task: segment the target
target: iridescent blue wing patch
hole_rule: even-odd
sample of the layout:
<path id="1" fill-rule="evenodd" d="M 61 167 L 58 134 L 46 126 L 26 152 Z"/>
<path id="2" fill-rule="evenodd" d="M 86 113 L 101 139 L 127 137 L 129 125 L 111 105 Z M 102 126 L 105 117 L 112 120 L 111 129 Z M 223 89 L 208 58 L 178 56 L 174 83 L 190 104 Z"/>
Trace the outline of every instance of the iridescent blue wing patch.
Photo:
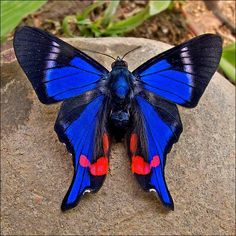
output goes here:
<path id="1" fill-rule="evenodd" d="M 61 210 L 67 210 L 77 205 L 82 195 L 83 195 L 87 192 L 97 192 L 103 184 L 105 177 L 108 172 L 108 159 L 110 146 L 109 143 L 109 137 L 106 126 L 107 120 L 107 101 L 103 94 L 101 94 L 98 90 L 94 90 L 85 93 L 75 98 L 69 99 L 63 103 L 56 122 L 55 125 L 55 130 L 61 142 L 65 143 L 68 150 L 73 155 L 74 172 L 74 176 L 70 187 L 62 203 Z"/>
<path id="2" fill-rule="evenodd" d="M 164 100 L 157 96 L 153 96 L 150 92 L 144 92 L 135 97 L 135 101 L 133 105 L 133 110 L 132 114 L 133 118 L 133 126 L 130 130 L 127 140 L 129 149 L 128 152 L 132 162 L 131 168 L 139 183 L 145 191 L 155 191 L 159 196 L 163 204 L 173 209 L 174 205 L 172 198 L 170 194 L 165 180 L 164 169 L 166 161 L 166 155 L 171 149 L 173 144 L 177 142 L 182 131 L 182 125 L 176 105 Z"/>
<path id="3" fill-rule="evenodd" d="M 96 88 L 100 79 L 105 76 L 108 72 L 105 68 L 93 59 L 79 50 L 50 34 L 39 29 L 28 27 L 22 27 L 15 32 L 14 41 L 14 48 L 17 59 L 31 83 L 40 101 L 46 104 L 48 104 L 64 100 L 81 94 L 92 89 Z"/>
<path id="4" fill-rule="evenodd" d="M 222 49 L 222 41 L 220 37 L 212 34 L 204 34 L 206 35 L 199 36 L 162 53 L 152 58 L 140 66 L 132 72 L 137 79 L 136 83 L 138 83 L 140 87 L 153 93 L 158 95 L 167 100 L 186 107 L 195 107 L 203 93 L 210 80 L 217 68 L 221 57 Z"/>

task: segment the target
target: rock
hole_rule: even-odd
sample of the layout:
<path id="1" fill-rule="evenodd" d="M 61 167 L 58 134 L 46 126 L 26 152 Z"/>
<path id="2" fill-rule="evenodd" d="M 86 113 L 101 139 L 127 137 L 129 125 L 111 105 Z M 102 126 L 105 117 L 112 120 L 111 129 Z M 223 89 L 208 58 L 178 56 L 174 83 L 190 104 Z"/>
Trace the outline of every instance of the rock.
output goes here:
<path id="1" fill-rule="evenodd" d="M 156 235 L 163 234 L 168 235 L 185 234 L 200 235 L 233 235 L 235 231 L 235 187 L 234 183 L 235 171 L 235 144 L 234 140 L 235 126 L 235 93 L 234 86 L 217 73 L 216 73 L 196 109 L 180 109 L 184 130 L 179 142 L 175 144 L 167 159 L 166 172 L 166 179 L 171 193 L 175 202 L 175 211 L 170 212 L 165 209 L 155 195 L 143 192 L 135 180 L 130 171 L 129 163 L 124 146 L 120 143 L 113 145 L 111 155 L 110 172 L 102 189 L 95 195 L 87 195 L 74 210 L 64 213 L 60 212 L 60 205 L 70 183 L 73 173 L 72 161 L 64 146 L 59 142 L 53 128 L 60 104 L 46 106 L 40 103 L 16 61 L 2 65 L 2 140 L 1 151 L 2 183 L 1 222 L 3 235 L 24 235 L 34 234 L 59 235 L 76 234 L 133 235 L 137 234 L 148 235 Z M 77 47 L 97 50 L 116 56 L 121 55 L 136 46 L 142 45 L 142 48 L 128 55 L 126 59 L 130 66 L 131 70 L 151 57 L 167 49 L 168 45 L 147 39 L 125 38 L 81 39 L 68 40 Z M 109 58 L 96 54 L 88 53 L 109 68 L 112 62 Z"/>

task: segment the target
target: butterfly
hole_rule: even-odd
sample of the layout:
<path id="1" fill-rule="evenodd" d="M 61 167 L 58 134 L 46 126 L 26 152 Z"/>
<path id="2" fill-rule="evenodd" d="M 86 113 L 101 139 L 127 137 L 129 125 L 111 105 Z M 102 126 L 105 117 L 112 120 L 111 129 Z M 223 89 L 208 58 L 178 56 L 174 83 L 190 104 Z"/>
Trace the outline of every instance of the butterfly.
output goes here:
<path id="1" fill-rule="evenodd" d="M 98 62 L 80 50 L 75 48 L 56 37 L 42 30 L 31 27 L 21 27 L 16 30 L 13 43 L 16 56 L 19 63 L 32 85 L 40 101 L 45 104 L 50 104 L 63 101 L 54 128 L 60 141 L 64 143 L 73 157 L 74 173 L 72 182 L 61 206 L 62 211 L 75 207 L 83 195 L 88 192 L 96 192 L 101 188 L 109 169 L 109 158 L 112 139 L 124 140 L 131 162 L 131 170 L 138 182 L 145 191 L 155 191 L 162 203 L 170 209 L 174 209 L 174 204 L 165 180 L 165 169 L 166 157 L 172 147 L 178 140 L 183 128 L 176 104 L 190 109 L 197 105 L 210 80 L 217 69 L 222 51 L 222 41 L 219 36 L 212 34 L 201 35 L 168 50 L 148 60 L 133 71 L 129 71 L 127 62 L 123 58 L 117 57 L 111 65 L 111 72 Z"/>

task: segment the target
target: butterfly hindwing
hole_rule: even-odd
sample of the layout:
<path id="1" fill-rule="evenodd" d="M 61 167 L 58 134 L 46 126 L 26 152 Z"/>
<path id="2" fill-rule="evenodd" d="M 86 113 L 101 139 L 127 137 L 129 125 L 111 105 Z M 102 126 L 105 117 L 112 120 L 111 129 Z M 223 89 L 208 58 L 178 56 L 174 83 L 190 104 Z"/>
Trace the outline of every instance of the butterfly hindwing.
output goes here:
<path id="1" fill-rule="evenodd" d="M 26 27 L 22 27 L 15 31 L 14 41 L 13 43 L 16 56 L 21 66 L 31 83 L 40 101 L 46 104 L 52 103 L 67 99 L 81 94 L 97 87 L 98 81 L 109 72 L 101 65 L 93 59 L 84 53 L 61 40 L 48 33 L 36 28 Z"/>
<path id="2" fill-rule="evenodd" d="M 167 187 L 164 174 L 164 169 L 166 160 L 166 156 L 175 142 L 177 142 L 182 130 L 182 125 L 176 105 L 172 104 L 149 92 L 145 92 L 135 97 L 135 101 L 133 105 L 133 110 L 132 114 L 133 120 L 133 125 L 127 138 L 129 148 L 128 152 L 132 162 L 131 168 L 141 186 L 147 191 L 156 191 L 163 203 L 173 209 L 174 206 L 173 201 Z"/>
<path id="3" fill-rule="evenodd" d="M 186 107 L 195 107 L 203 93 L 210 80 L 217 68 L 221 57 L 222 49 L 222 41 L 219 36 L 211 34 L 205 34 L 188 41 L 166 51 L 152 58 L 140 66 L 131 73 L 136 77 L 138 86 L 146 90 L 158 95 L 167 100 Z"/>
<path id="4" fill-rule="evenodd" d="M 96 90 L 86 92 L 86 93 L 78 97 L 70 99 L 64 102 L 59 113 L 55 126 L 55 130 L 58 135 L 60 141 L 66 144 L 68 151 L 72 153 L 74 168 L 74 176 L 70 187 L 62 203 L 62 210 L 66 210 L 75 206 L 85 192 L 95 192 L 99 190 L 103 183 L 108 170 L 109 154 L 110 147 L 109 146 L 109 136 L 106 127 L 107 101 L 104 95 Z"/>

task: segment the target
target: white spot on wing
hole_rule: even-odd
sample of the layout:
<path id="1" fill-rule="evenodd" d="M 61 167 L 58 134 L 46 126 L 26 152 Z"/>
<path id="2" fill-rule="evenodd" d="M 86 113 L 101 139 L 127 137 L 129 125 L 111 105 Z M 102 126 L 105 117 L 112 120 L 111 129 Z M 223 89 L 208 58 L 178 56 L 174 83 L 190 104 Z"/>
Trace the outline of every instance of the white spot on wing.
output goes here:
<path id="1" fill-rule="evenodd" d="M 183 63 L 186 64 L 191 64 L 191 59 L 189 58 L 182 58 Z"/>
<path id="2" fill-rule="evenodd" d="M 47 63 L 47 68 L 51 68 L 55 66 L 56 62 L 55 63 L 54 59 L 55 61 L 58 56 L 59 51 L 60 52 L 59 44 L 57 44 L 57 43 L 53 41 L 52 44 L 52 48 L 51 46 L 50 53 L 48 55 L 47 59 L 49 59 L 49 61 Z"/>
<path id="3" fill-rule="evenodd" d="M 83 193 L 84 196 L 86 193 L 90 193 L 92 191 L 88 189 L 86 189 Z"/>
<path id="4" fill-rule="evenodd" d="M 181 53 L 181 59 L 183 63 L 184 64 L 191 64 L 191 60 L 189 52 L 187 47 L 185 47 L 180 50 L 184 52 Z M 193 72 L 192 67 L 191 65 L 184 65 L 184 68 L 186 71 L 191 73 Z"/>
<path id="5" fill-rule="evenodd" d="M 183 52 L 184 51 L 188 51 L 188 47 L 184 47 L 180 50 Z"/>
<path id="6" fill-rule="evenodd" d="M 47 64 L 47 68 L 53 68 L 55 65 L 55 61 L 48 61 Z"/>
<path id="7" fill-rule="evenodd" d="M 154 193 L 158 192 L 154 189 L 149 189 L 149 192 L 156 192 Z"/>
<path id="8" fill-rule="evenodd" d="M 53 45 L 59 47 L 60 45 L 54 41 L 53 40 Z"/>
<path id="9" fill-rule="evenodd" d="M 180 54 L 182 62 L 184 65 L 184 69 L 185 71 L 190 73 L 194 73 L 193 66 L 188 64 L 192 64 L 191 55 L 189 53 L 188 47 L 185 47 L 181 49 L 181 54 Z M 188 81 L 190 85 L 192 85 L 191 80 L 192 75 L 191 74 L 187 74 L 187 76 L 189 80 L 190 81 Z"/>
<path id="10" fill-rule="evenodd" d="M 188 57 L 189 56 L 189 52 L 188 51 L 184 51 L 182 52 L 181 53 L 181 57 Z M 181 51 L 183 50 L 182 48 Z"/>

